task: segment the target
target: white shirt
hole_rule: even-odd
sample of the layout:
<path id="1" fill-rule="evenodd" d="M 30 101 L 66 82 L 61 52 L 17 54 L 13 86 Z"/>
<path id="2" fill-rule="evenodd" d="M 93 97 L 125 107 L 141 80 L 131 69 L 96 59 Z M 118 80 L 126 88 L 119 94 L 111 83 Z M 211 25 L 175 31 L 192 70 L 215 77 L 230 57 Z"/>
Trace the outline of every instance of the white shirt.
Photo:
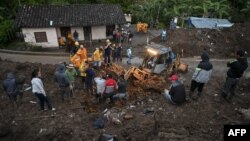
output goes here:
<path id="1" fill-rule="evenodd" d="M 97 94 L 100 94 L 101 93 L 102 95 L 105 89 L 105 79 L 103 79 L 100 77 L 95 77 L 94 80 L 96 84 L 97 90 Z"/>
<path id="2" fill-rule="evenodd" d="M 43 83 L 40 78 L 34 78 L 31 80 L 32 88 L 32 92 L 35 93 L 40 93 L 46 96 L 46 93 L 45 92 Z"/>
<path id="3" fill-rule="evenodd" d="M 127 50 L 127 55 L 129 58 L 132 54 L 132 51 L 129 47 Z"/>

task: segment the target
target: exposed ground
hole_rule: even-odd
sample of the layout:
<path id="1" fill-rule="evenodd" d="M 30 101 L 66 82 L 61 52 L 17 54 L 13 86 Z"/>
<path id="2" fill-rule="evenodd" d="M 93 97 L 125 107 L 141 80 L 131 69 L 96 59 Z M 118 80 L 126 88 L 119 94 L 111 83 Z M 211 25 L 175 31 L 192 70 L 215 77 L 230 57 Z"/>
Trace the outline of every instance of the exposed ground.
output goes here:
<path id="1" fill-rule="evenodd" d="M 209 50 L 213 58 L 214 72 L 210 82 L 206 85 L 202 97 L 196 101 L 179 106 L 175 106 L 170 104 L 163 98 L 162 94 L 163 89 L 169 87 L 169 82 L 165 82 L 164 77 L 160 76 L 143 84 L 137 81 L 129 83 L 128 92 L 130 96 L 128 102 L 122 106 L 119 102 L 115 105 L 103 104 L 95 104 L 92 96 L 88 96 L 81 86 L 79 78 L 77 81 L 76 96 L 73 100 L 72 104 L 61 102 L 57 87 L 53 79 L 55 65 L 44 65 L 37 63 L 20 63 L 0 60 L 0 82 L 4 79 L 8 69 L 15 71 L 17 75 L 21 74 L 27 76 L 27 83 L 29 83 L 31 70 L 37 66 L 42 66 L 42 72 L 44 83 L 50 99 L 53 105 L 57 110 L 54 112 L 48 111 L 42 112 L 38 110 L 39 106 L 36 99 L 30 92 L 25 92 L 22 102 L 18 108 L 14 109 L 0 86 L 0 94 L 1 98 L 0 107 L 0 140 L 26 140 L 50 140 L 54 141 L 59 140 L 74 140 L 90 141 L 97 140 L 101 133 L 116 134 L 119 140 L 138 141 L 154 141 L 167 140 L 176 141 L 181 140 L 200 141 L 223 140 L 223 124 L 249 124 L 250 120 L 239 114 L 239 109 L 250 108 L 250 87 L 249 68 L 244 76 L 241 80 L 235 96 L 231 103 L 229 103 L 221 99 L 219 94 L 225 78 L 227 69 L 225 65 L 234 50 L 240 47 L 244 49 L 249 53 L 250 33 L 250 24 L 238 24 L 227 30 L 213 30 L 179 29 L 173 32 L 169 32 L 167 46 L 171 45 L 175 51 L 180 53 L 183 48 L 183 57 L 188 57 L 199 56 L 201 51 L 205 48 Z M 101 117 L 106 108 L 111 109 L 112 116 L 117 118 L 122 122 L 108 121 L 103 129 L 95 129 L 92 124 L 96 117 Z M 189 66 L 189 72 L 185 74 L 180 74 L 181 78 L 184 82 L 188 94 L 191 76 L 197 63 L 196 59 L 184 59 Z M 142 44 L 134 47 L 135 56 L 142 56 Z M 160 38 L 156 37 L 152 41 L 160 44 Z M 217 60 L 222 58 L 227 60 Z"/>

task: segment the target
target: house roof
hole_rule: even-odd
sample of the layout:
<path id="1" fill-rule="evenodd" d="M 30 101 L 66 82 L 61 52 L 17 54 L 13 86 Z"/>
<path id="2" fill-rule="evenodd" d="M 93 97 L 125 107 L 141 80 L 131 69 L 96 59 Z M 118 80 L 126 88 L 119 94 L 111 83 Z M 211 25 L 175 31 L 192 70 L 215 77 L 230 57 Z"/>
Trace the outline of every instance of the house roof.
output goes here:
<path id="1" fill-rule="evenodd" d="M 101 25 L 105 25 L 122 24 L 126 23 L 125 17 L 119 4 L 87 4 L 83 5 L 32 5 L 27 5 L 20 7 L 16 16 L 15 22 L 15 26 L 20 27 L 67 27 L 86 26 Z"/>
<path id="2" fill-rule="evenodd" d="M 207 28 L 211 29 L 223 27 L 231 27 L 233 24 L 228 21 L 227 19 L 223 19 L 209 18 L 202 18 L 194 17 L 190 17 L 191 23 L 197 28 Z"/>

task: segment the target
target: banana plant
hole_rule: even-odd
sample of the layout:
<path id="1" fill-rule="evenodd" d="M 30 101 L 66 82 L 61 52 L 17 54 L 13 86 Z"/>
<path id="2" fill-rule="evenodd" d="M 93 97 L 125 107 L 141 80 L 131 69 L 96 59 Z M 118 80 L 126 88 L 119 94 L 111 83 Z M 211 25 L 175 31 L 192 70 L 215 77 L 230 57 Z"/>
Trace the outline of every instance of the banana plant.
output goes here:
<path id="1" fill-rule="evenodd" d="M 155 21 L 157 16 L 159 5 L 160 0 L 144 0 L 143 2 L 139 3 L 129 6 L 129 10 L 132 14 L 133 15 L 136 17 L 136 21 L 140 21 L 144 22 L 151 23 Z"/>
<path id="2" fill-rule="evenodd" d="M 190 15 L 191 15 L 192 7 L 189 2 L 192 2 L 189 0 L 179 2 L 176 0 L 171 0 L 171 1 L 173 5 L 172 7 L 165 7 L 163 10 L 163 15 L 167 17 L 176 17 L 180 18 L 181 22 L 181 27 L 183 27 L 185 18 L 186 17 Z"/>
<path id="3" fill-rule="evenodd" d="M 215 15 L 216 19 L 217 17 L 222 18 L 224 16 L 228 16 L 229 14 L 230 6 L 227 0 L 221 0 L 223 1 L 215 2 L 213 4 L 213 8 Z"/>
<path id="4" fill-rule="evenodd" d="M 239 10 L 242 12 L 248 14 L 250 13 L 250 1 L 248 1 L 243 9 Z"/>
<path id="5" fill-rule="evenodd" d="M 210 0 L 203 0 L 205 1 L 200 1 L 202 2 L 198 3 L 198 5 L 193 7 L 193 8 L 196 14 L 197 13 L 202 13 L 202 16 L 205 17 L 209 17 L 210 16 L 209 13 L 210 10 L 213 9 L 213 2 Z"/>

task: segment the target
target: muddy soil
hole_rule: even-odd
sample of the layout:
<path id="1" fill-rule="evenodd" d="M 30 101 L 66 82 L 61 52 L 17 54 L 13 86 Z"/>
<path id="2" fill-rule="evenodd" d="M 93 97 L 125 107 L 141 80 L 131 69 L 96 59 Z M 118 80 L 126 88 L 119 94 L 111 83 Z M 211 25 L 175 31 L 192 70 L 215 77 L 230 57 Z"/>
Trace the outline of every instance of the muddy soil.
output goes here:
<path id="1" fill-rule="evenodd" d="M 174 31 L 168 31 L 168 35 L 166 45 L 172 47 L 174 51 L 180 54 L 184 57 L 191 57 L 197 55 L 199 55 L 201 51 L 205 49 L 210 52 L 211 57 L 219 58 L 223 58 L 232 57 L 233 53 L 238 49 L 242 49 L 248 53 L 248 58 L 250 55 L 250 50 L 249 46 L 250 42 L 250 24 L 248 23 L 237 23 L 239 24 L 234 24 L 231 28 L 223 29 L 212 29 L 214 30 L 206 29 L 198 29 L 198 30 L 193 28 L 189 29 L 178 29 Z M 152 41 L 157 43 L 161 42 L 160 37 L 156 38 L 155 37 Z M 182 52 L 183 49 L 183 54 Z"/>
<path id="2" fill-rule="evenodd" d="M 250 82 L 249 78 L 242 78 L 236 92 L 234 99 L 229 103 L 220 98 L 220 90 L 224 82 L 225 77 L 224 73 L 213 75 L 209 83 L 205 86 L 203 95 L 197 100 L 178 106 L 172 105 L 163 97 L 162 92 L 164 88 L 168 88 L 170 83 L 163 78 L 163 75 L 142 84 L 137 81 L 129 82 L 128 86 L 129 100 L 125 103 L 121 103 L 111 104 L 107 103 L 97 104 L 94 99 L 94 96 L 87 94 L 83 88 L 80 79 L 77 78 L 75 97 L 71 103 L 61 101 L 57 86 L 54 82 L 54 77 L 55 65 L 44 65 L 37 63 L 19 63 L 2 60 L 0 60 L 0 81 L 2 82 L 8 70 L 13 70 L 17 75 L 25 75 L 27 83 L 30 83 L 30 76 L 31 72 L 34 67 L 41 67 L 44 84 L 50 100 L 56 111 L 39 111 L 39 106 L 37 98 L 29 91 L 25 92 L 22 100 L 19 104 L 18 109 L 13 107 L 4 93 L 2 87 L 0 87 L 0 107 L 1 111 L 0 122 L 0 140 L 12 140 L 29 141 L 38 140 L 66 141 L 70 140 L 75 141 L 95 141 L 103 133 L 116 135 L 119 141 L 157 141 L 166 140 L 177 141 L 181 140 L 200 141 L 223 140 L 223 125 L 228 124 L 235 124 L 250 123 L 250 120 L 246 118 L 237 111 L 242 108 L 250 108 Z M 211 30 L 179 29 L 173 32 L 169 32 L 170 35 L 166 44 L 172 44 L 175 51 L 181 53 L 182 48 L 184 57 L 199 56 L 201 51 L 206 47 L 210 52 L 212 57 L 217 58 L 228 58 L 234 50 L 240 47 L 250 52 L 248 45 L 250 42 L 249 37 L 250 24 L 237 24 L 233 28 L 221 31 L 215 30 Z M 116 115 L 119 122 L 110 120 L 106 122 L 103 129 L 95 129 L 92 122 L 98 117 L 102 117 L 105 109 L 113 111 L 112 115 Z M 191 69 L 188 73 L 180 75 L 185 84 L 187 93 L 190 86 L 190 80 L 193 70 Z M 159 36 L 152 40 L 157 43 L 161 43 Z M 135 51 L 137 56 L 141 55 L 139 46 Z"/>

